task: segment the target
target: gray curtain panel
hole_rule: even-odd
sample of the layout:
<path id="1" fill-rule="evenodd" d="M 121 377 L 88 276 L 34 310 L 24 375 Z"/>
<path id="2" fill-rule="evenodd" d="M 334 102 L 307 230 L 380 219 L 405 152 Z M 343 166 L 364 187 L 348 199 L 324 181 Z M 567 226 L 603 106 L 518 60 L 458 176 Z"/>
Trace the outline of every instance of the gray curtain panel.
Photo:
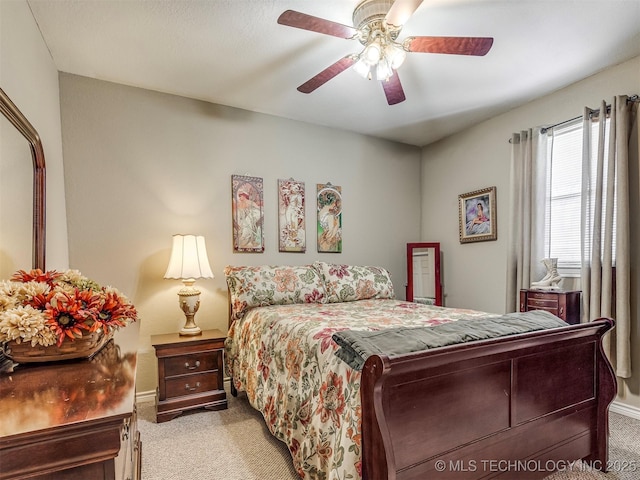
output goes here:
<path id="1" fill-rule="evenodd" d="M 602 100 L 599 111 L 585 108 L 583 118 L 583 157 L 581 222 L 582 256 L 581 276 L 582 300 L 582 322 L 589 322 L 601 317 L 611 317 L 616 319 L 616 327 L 612 334 L 605 337 L 605 345 L 618 377 L 627 378 L 631 377 L 630 336 L 630 242 L 629 213 L 629 146 L 633 104 L 628 103 L 626 96 L 615 96 L 611 103 L 609 127 L 605 123 L 607 104 Z M 592 136 L 592 124 L 598 122 L 598 133 Z M 592 163 L 592 157 L 596 153 L 597 159 L 594 169 Z M 615 245 L 615 265 L 613 259 L 613 249 Z M 617 212 L 614 217 L 614 204 Z"/>
<path id="2" fill-rule="evenodd" d="M 540 262 L 544 257 L 544 232 L 547 160 L 547 147 L 548 135 L 541 133 L 540 127 L 513 134 L 511 140 L 511 188 L 510 192 L 511 206 L 510 212 L 507 269 L 507 283 L 506 312 L 517 312 L 520 288 L 529 288 L 532 281 L 536 281 L 544 276 L 544 267 Z"/>

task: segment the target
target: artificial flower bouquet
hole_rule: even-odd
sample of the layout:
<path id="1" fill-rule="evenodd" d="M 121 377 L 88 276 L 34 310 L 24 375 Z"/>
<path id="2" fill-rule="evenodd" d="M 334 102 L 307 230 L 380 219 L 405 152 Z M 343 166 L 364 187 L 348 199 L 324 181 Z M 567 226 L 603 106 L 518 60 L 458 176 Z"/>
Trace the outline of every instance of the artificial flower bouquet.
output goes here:
<path id="1" fill-rule="evenodd" d="M 104 287 L 84 276 L 78 270 L 69 270 L 62 272 L 35 269 L 28 272 L 21 270 L 15 273 L 10 281 L 0 281 L 0 343 L 11 342 L 17 344 L 30 343 L 32 347 L 60 346 L 97 333 L 107 336 L 119 328 L 127 325 L 137 319 L 136 309 L 126 297 L 113 287 Z"/>

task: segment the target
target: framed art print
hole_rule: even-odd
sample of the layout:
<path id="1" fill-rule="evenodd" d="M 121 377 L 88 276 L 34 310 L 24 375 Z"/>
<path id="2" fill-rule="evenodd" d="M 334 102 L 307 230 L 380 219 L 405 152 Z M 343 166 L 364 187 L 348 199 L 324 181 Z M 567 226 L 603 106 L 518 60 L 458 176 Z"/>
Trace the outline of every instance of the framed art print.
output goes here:
<path id="1" fill-rule="evenodd" d="M 342 198 L 341 187 L 328 184 L 317 184 L 317 251 L 320 253 L 342 253 Z"/>
<path id="2" fill-rule="evenodd" d="M 263 178 L 236 175 L 232 175 L 232 207 L 233 229 L 233 246 L 234 252 L 264 252 L 264 237 L 263 228 L 264 224 L 263 201 Z"/>
<path id="3" fill-rule="evenodd" d="M 459 235 L 460 243 L 477 242 L 481 241 L 496 240 L 497 236 L 496 195 L 496 186 L 459 195 Z"/>
<path id="4" fill-rule="evenodd" d="M 278 179 L 278 216 L 279 252 L 306 252 L 305 224 L 305 186 L 304 182 L 299 182 L 292 179 L 286 180 Z"/>

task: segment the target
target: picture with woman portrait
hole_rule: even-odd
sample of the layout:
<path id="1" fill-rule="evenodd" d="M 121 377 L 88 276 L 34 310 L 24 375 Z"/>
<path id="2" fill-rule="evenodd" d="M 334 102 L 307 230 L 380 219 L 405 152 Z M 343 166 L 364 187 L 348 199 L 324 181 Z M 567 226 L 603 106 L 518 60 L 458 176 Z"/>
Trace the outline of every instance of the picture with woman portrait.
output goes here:
<path id="1" fill-rule="evenodd" d="M 461 243 L 491 240 L 497 240 L 497 234 L 495 206 L 496 186 L 459 195 L 459 234 Z"/>
<path id="2" fill-rule="evenodd" d="M 264 244 L 263 227 L 264 223 L 263 204 L 263 178 L 236 175 L 232 175 L 232 206 L 233 228 L 233 244 L 235 252 L 264 252 Z"/>
<path id="3" fill-rule="evenodd" d="M 305 252 L 306 248 L 305 219 L 305 186 L 304 182 L 299 182 L 292 179 L 287 180 L 278 179 L 278 209 L 279 231 L 279 252 Z"/>
<path id="4" fill-rule="evenodd" d="M 341 187 L 328 184 L 317 184 L 317 231 L 318 235 L 317 242 L 317 251 L 320 253 L 341 253 L 342 249 L 342 208 Z"/>

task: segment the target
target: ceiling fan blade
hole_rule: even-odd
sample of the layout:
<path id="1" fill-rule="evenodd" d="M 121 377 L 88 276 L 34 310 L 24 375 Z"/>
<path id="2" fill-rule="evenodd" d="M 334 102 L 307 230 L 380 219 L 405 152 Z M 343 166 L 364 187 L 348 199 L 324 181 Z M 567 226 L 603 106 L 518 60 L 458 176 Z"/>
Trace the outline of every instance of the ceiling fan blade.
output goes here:
<path id="1" fill-rule="evenodd" d="M 385 23 L 397 27 L 402 27 L 413 14 L 424 0 L 395 0 L 388 12 L 385 18 Z"/>
<path id="2" fill-rule="evenodd" d="M 394 105 L 402 102 L 406 99 L 403 88 L 400 81 L 397 71 L 394 71 L 393 75 L 387 80 L 381 81 L 387 99 L 388 105 Z"/>
<path id="3" fill-rule="evenodd" d="M 325 69 L 296 89 L 302 93 L 310 93 L 330 80 L 340 73 L 347 69 L 355 63 L 355 60 L 352 55 L 348 55 L 339 60 Z"/>
<path id="4" fill-rule="evenodd" d="M 437 53 L 446 54 L 469 55 L 481 56 L 485 55 L 490 49 L 493 43 L 493 38 L 489 37 L 441 37 L 420 36 L 416 37 L 408 37 L 404 43 L 409 52 Z"/>
<path id="5" fill-rule="evenodd" d="M 334 22 L 328 20 L 291 10 L 287 10 L 280 15 L 277 21 L 279 24 L 339 37 L 339 38 L 350 39 L 354 37 L 358 31 L 353 27 Z"/>

